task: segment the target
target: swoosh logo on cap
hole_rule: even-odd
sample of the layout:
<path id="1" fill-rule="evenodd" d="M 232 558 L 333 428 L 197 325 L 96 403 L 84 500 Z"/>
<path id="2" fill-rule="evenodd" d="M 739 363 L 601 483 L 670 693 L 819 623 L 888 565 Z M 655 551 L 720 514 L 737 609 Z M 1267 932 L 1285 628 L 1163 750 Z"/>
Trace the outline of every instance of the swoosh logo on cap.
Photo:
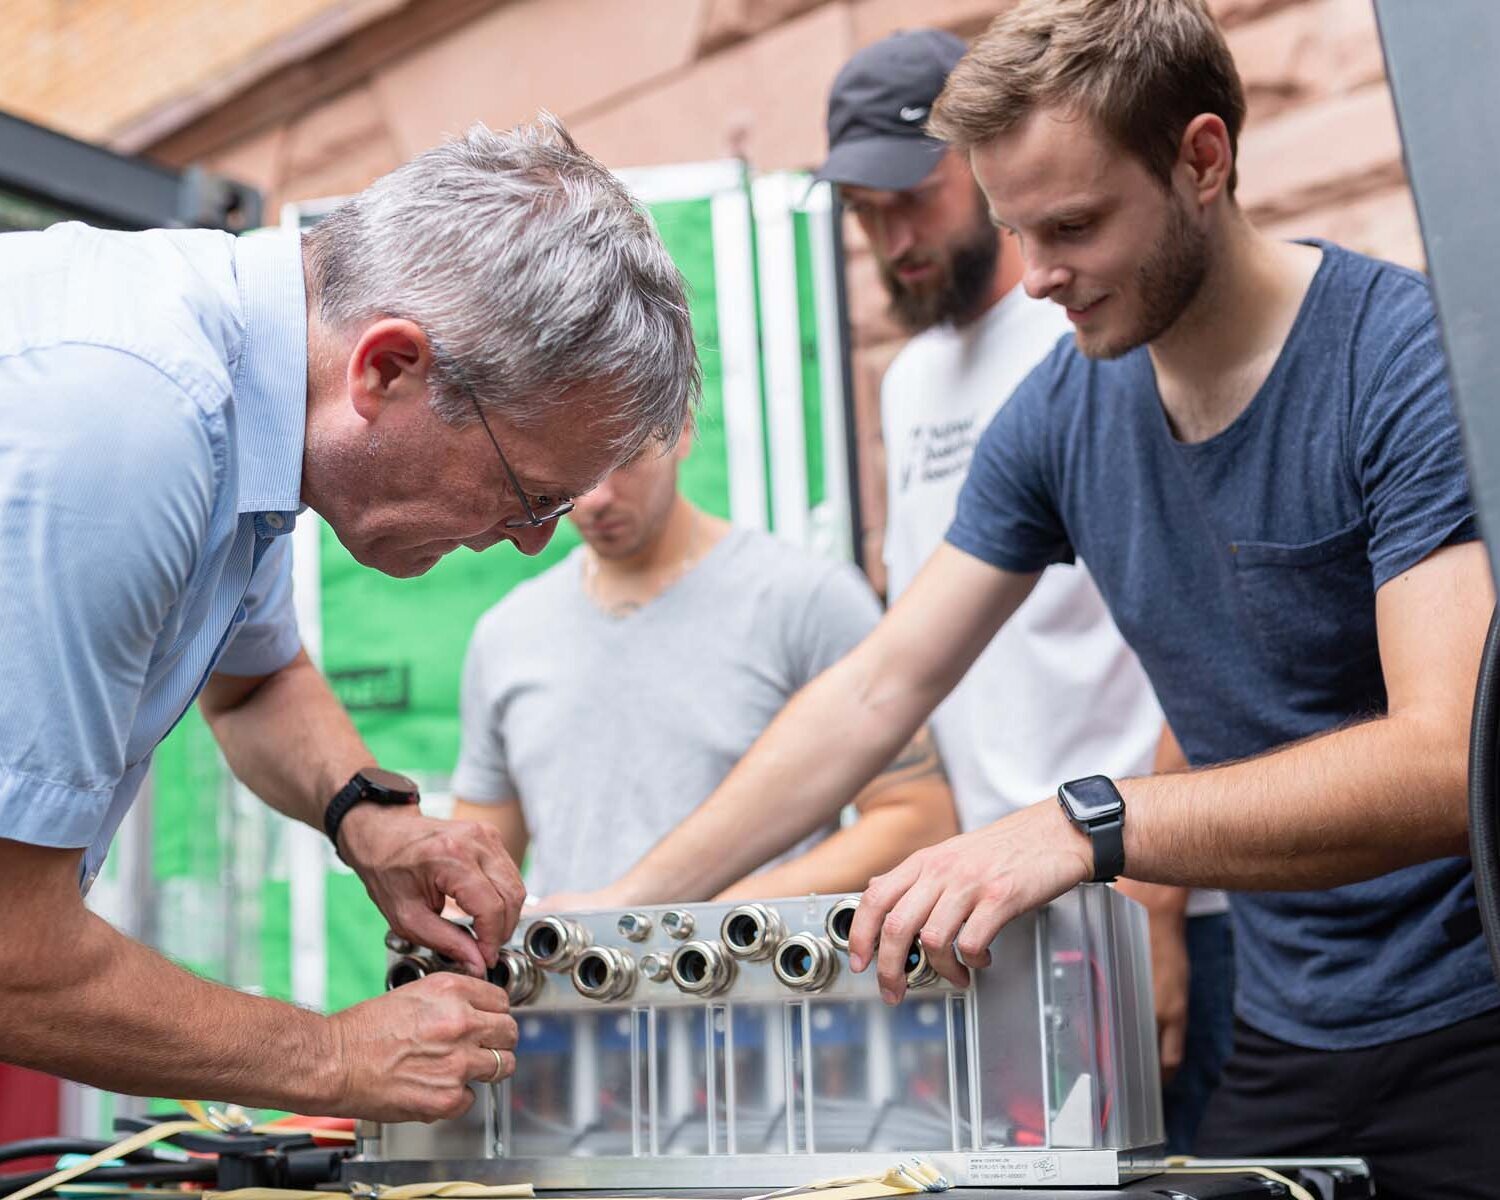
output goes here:
<path id="1" fill-rule="evenodd" d="M 899 116 L 903 121 L 914 122 L 922 119 L 928 115 L 929 106 L 903 106 L 899 111 Z"/>

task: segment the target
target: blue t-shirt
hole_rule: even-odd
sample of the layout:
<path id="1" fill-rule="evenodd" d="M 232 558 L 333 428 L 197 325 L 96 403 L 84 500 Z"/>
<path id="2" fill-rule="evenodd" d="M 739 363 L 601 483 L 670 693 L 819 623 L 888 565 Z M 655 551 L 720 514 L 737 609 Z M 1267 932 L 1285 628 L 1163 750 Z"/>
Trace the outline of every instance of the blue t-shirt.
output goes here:
<path id="1" fill-rule="evenodd" d="M 1204 443 L 1182 444 L 1169 432 L 1149 354 L 1143 347 L 1113 361 L 1091 361 L 1065 337 L 1000 411 L 978 446 L 948 539 L 956 547 L 1002 569 L 1028 573 L 1078 555 L 1086 561 L 1120 629 L 1143 663 L 1188 758 L 1197 766 L 1250 756 L 1387 710 L 1375 622 L 1375 589 L 1444 545 L 1474 539 L 1477 531 L 1429 288 L 1419 274 L 1322 243 L 1323 258 L 1276 364 L 1250 404 L 1229 427 Z M 1273 1038 L 1320 1050 L 1369 1046 L 1430 1031 L 1500 1006 L 1477 921 L 1468 861 L 1445 858 L 1325 891 L 1235 894 L 1231 901 L 1237 940 L 1237 1015 Z"/>

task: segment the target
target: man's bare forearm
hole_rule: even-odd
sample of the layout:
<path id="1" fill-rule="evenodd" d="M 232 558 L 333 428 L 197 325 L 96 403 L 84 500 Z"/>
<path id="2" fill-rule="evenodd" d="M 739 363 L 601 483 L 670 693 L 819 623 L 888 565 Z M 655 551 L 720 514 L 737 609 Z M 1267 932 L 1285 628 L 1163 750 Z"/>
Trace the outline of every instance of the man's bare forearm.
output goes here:
<path id="1" fill-rule="evenodd" d="M 863 643 L 795 695 L 724 782 L 681 826 L 650 851 L 621 881 L 595 896 L 624 903 L 701 899 L 715 894 L 828 821 L 895 756 L 1034 587 L 1038 576 L 1000 571 L 945 543 L 939 547 L 908 589 Z"/>
<path id="2" fill-rule="evenodd" d="M 1126 870 L 1132 878 L 1158 883 L 1249 890 L 1322 889 L 1368 878 L 1423 861 L 1468 853 L 1465 796 L 1467 724 L 1458 713 L 1445 722 L 1391 716 L 1348 727 L 1248 761 L 1192 772 L 1121 781 L 1126 801 Z"/>
<path id="3" fill-rule="evenodd" d="M 268 804 L 287 815 L 319 828 L 326 804 L 357 770 L 376 762 L 318 668 L 302 653 L 289 666 L 238 692 L 234 680 L 216 676 L 201 701 L 202 710 L 236 777 Z"/>
<path id="4" fill-rule="evenodd" d="M 913 851 L 959 832 L 952 794 L 931 732 L 925 725 L 855 798 L 858 818 L 794 859 L 742 879 L 725 890 L 717 899 L 783 896 L 863 890 L 871 878 L 895 866 Z"/>
<path id="5" fill-rule="evenodd" d="M 830 668 L 796 695 L 712 796 L 638 863 L 614 888 L 623 902 L 638 903 L 707 898 L 729 885 L 837 816 L 843 805 L 886 764 L 926 715 L 919 707 L 892 698 L 883 703 L 867 692 L 858 658 L 847 659 Z"/>
<path id="6" fill-rule="evenodd" d="M 905 803 L 885 805 L 862 815 L 852 824 L 844 827 L 794 859 L 743 878 L 715 897 L 722 900 L 795 896 L 813 893 L 861 892 L 871 878 L 895 866 L 914 850 L 952 836 L 958 829 L 946 780 L 938 779 L 907 785 Z"/>
<path id="7" fill-rule="evenodd" d="M 119 933 L 86 909 L 77 888 L 81 851 L 37 846 L 0 838 L 0 1060 L 29 1066 L 109 1089 L 141 1095 L 219 1098 L 256 1106 L 382 1121 L 428 1120 L 462 1115 L 475 1099 L 467 1084 L 509 1070 L 518 1033 L 502 991 L 486 982 L 448 971 L 388 992 L 327 1017 L 206 982 Z"/>
<path id="8" fill-rule="evenodd" d="M 1128 878 L 1120 878 L 1116 889 L 1146 907 L 1152 921 L 1153 931 L 1174 929 L 1180 934 L 1185 916 L 1190 889 L 1155 883 L 1148 883 Z M 1154 775 L 1185 771 L 1190 768 L 1179 743 L 1169 725 L 1164 722 L 1153 758 L 1152 770 Z"/>
<path id="9" fill-rule="evenodd" d="M 339 830 L 338 853 L 355 871 L 395 932 L 465 963 L 476 976 L 484 974 L 513 928 L 526 894 L 518 873 L 495 831 L 433 819 L 414 808 L 359 804 L 350 809 Z M 355 773 L 375 761 L 320 673 L 301 652 L 286 668 L 257 679 L 215 676 L 200 698 L 200 705 L 236 776 L 272 807 L 319 830 L 329 801 Z M 475 918 L 472 939 L 439 917 L 443 896 L 450 896 Z"/>
<path id="10" fill-rule="evenodd" d="M 332 1113 L 339 1108 L 341 1069 L 331 1023 L 326 1018 L 274 1000 L 250 996 L 199 978 L 126 937 L 80 906 L 77 918 L 68 918 L 56 941 L 27 956 L 6 954 L 7 976 L 0 984 L 0 1039 L 7 1060 L 122 1093 L 228 1098 L 240 1103 L 311 1113 Z M 280 1062 L 295 1070 L 269 1071 L 266 1064 Z"/>

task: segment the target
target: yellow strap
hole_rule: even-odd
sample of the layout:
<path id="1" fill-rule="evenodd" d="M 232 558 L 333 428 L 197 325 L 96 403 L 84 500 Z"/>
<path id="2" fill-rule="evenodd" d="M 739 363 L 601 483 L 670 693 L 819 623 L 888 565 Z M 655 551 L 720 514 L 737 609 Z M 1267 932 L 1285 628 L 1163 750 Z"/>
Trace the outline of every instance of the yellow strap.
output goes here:
<path id="1" fill-rule="evenodd" d="M 225 1191 L 205 1191 L 202 1196 L 215 1200 L 226 1197 L 235 1200 L 332 1200 L 342 1193 L 256 1187 L 247 1187 Z"/>
<path id="2" fill-rule="evenodd" d="M 446 1181 L 384 1187 L 378 1190 L 381 1200 L 425 1200 L 429 1198 L 455 1198 L 459 1200 L 503 1200 L 507 1198 L 533 1197 L 534 1193 L 531 1184 L 489 1185 L 458 1181 Z"/>
<path id="3" fill-rule="evenodd" d="M 819 1187 L 815 1189 L 818 1200 L 876 1200 L 876 1198 L 910 1194 L 917 1190 L 913 1187 L 895 1185 L 874 1179 L 833 1187 Z"/>
<path id="4" fill-rule="evenodd" d="M 195 1131 L 222 1132 L 243 1116 L 236 1108 L 223 1113 L 195 1101 L 181 1101 L 182 1107 L 196 1119 L 165 1121 L 122 1140 L 75 1165 L 59 1171 L 12 1194 L 7 1200 L 30 1200 L 149 1145 L 181 1133 Z M 942 1179 L 933 1168 L 919 1159 L 910 1159 L 879 1174 L 828 1179 L 765 1195 L 778 1196 L 817 1192 L 817 1200 L 873 1200 L 923 1191 L 916 1179 L 928 1182 Z M 351 1185 L 351 1191 L 367 1193 L 382 1200 L 527 1200 L 535 1195 L 531 1184 L 491 1185 L 460 1181 L 439 1181 L 397 1186 Z M 336 1193 L 268 1188 L 244 1188 L 227 1191 L 206 1191 L 206 1200 L 327 1200 Z M 284 1133 L 297 1132 L 353 1139 L 353 1133 L 266 1125 L 253 1127 L 255 1132 Z M 133 1195 L 178 1195 L 167 1189 L 131 1189 Z M 106 1186 L 80 1185 L 79 1190 L 97 1194 L 114 1190 Z M 1296 1200 L 1312 1200 L 1303 1191 Z"/>
<path id="5" fill-rule="evenodd" d="M 925 1191 L 946 1191 L 950 1185 L 937 1169 L 919 1156 L 912 1156 L 881 1172 L 829 1178 L 753 1196 L 746 1200 L 774 1200 L 815 1191 L 819 1193 L 818 1200 L 829 1200 L 829 1194 L 836 1189 L 861 1188 L 862 1197 L 846 1196 L 842 1200 L 852 1200 Z"/>
<path id="6" fill-rule="evenodd" d="M 137 1150 L 180 1133 L 194 1131 L 223 1132 L 224 1120 L 214 1120 L 217 1113 L 196 1100 L 178 1102 L 195 1119 L 166 1121 L 129 1136 L 79 1163 L 61 1170 L 10 1195 L 7 1200 L 26 1200 L 53 1190 L 114 1160 L 122 1158 Z M 353 1131 L 293 1128 L 287 1126 L 263 1125 L 254 1127 L 256 1133 L 301 1133 L 337 1140 L 354 1142 Z M 276 1193 L 288 1200 L 294 1196 L 318 1200 L 327 1200 L 327 1193 L 288 1193 Z M 528 1196 L 532 1194 L 528 1184 L 523 1192 L 505 1192 L 506 1196 Z M 231 1123 L 240 1110 L 231 1109 L 227 1116 Z M 148 1194 L 147 1189 L 131 1189 L 135 1195 Z"/>
<path id="7" fill-rule="evenodd" d="M 439 1181 L 387 1187 L 352 1184 L 353 1189 L 360 1194 L 374 1194 L 382 1200 L 427 1200 L 431 1198 L 447 1198 L 451 1200 L 523 1200 L 534 1195 L 531 1184 L 503 1185 L 488 1185 L 466 1182 Z M 206 1200 L 329 1200 L 341 1194 L 335 1192 L 251 1187 L 225 1191 L 208 1191 L 205 1195 Z"/>
<path id="8" fill-rule="evenodd" d="M 204 1129 L 204 1125 L 196 1120 L 175 1120 L 158 1124 L 131 1136 L 71 1167 L 63 1169 L 12 1194 L 7 1200 L 26 1200 L 45 1193 L 98 1167 L 175 1134 Z"/>
<path id="9" fill-rule="evenodd" d="M 195 1100 L 180 1100 L 176 1101 L 189 1115 L 206 1127 L 213 1128 L 219 1123 L 211 1118 L 209 1110 L 202 1102 Z M 230 1110 L 235 1117 L 239 1117 L 243 1115 L 236 1106 Z M 216 1114 L 220 1111 L 215 1109 Z"/>
<path id="10" fill-rule="evenodd" d="M 225 1191 L 205 1191 L 202 1196 L 216 1200 L 227 1197 L 236 1200 L 332 1200 L 338 1193 L 255 1187 L 247 1187 Z"/>

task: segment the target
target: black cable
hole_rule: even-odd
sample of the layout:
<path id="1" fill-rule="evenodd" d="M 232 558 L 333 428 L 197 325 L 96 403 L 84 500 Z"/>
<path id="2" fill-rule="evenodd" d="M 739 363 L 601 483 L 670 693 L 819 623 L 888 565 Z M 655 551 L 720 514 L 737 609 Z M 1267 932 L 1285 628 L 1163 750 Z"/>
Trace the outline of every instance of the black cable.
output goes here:
<path id="1" fill-rule="evenodd" d="M 1496 608 L 1485 642 L 1477 685 L 1472 719 L 1469 764 L 1469 816 L 1471 860 L 1479 911 L 1494 973 L 1500 981 L 1500 828 L 1500 735 L 1500 646 L 1500 605 Z"/>
<path id="2" fill-rule="evenodd" d="M 138 1184 L 165 1183 L 188 1181 L 213 1181 L 217 1180 L 218 1164 L 210 1159 L 185 1163 L 154 1163 L 98 1168 L 80 1177 L 78 1181 L 90 1183 L 127 1182 Z M 57 1168 L 35 1172 L 0 1176 L 0 1197 L 7 1196 L 54 1174 Z"/>
<path id="3" fill-rule="evenodd" d="M 51 1136 L 26 1139 L 0 1144 L 0 1163 L 33 1157 L 55 1158 L 67 1154 L 82 1154 L 90 1156 L 108 1148 L 113 1143 L 102 1140 L 77 1137 Z M 156 1151 L 148 1147 L 140 1149 L 122 1157 L 128 1162 L 178 1161 L 164 1158 Z"/>

